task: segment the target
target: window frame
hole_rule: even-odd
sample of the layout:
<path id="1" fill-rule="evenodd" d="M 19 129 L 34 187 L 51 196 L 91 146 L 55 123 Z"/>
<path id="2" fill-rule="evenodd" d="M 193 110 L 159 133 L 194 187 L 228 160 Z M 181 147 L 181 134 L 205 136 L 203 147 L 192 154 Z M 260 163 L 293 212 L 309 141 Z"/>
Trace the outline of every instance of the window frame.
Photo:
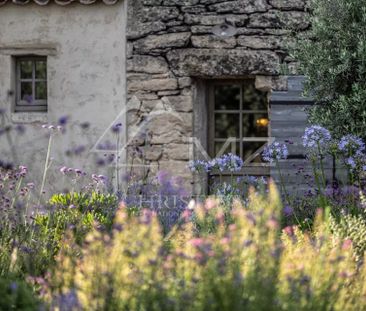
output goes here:
<path id="1" fill-rule="evenodd" d="M 270 140 L 270 123 L 269 121 L 267 137 L 243 137 L 243 115 L 248 114 L 263 113 L 267 114 L 269 120 L 269 101 L 267 101 L 267 110 L 253 110 L 243 109 L 243 91 L 245 87 L 245 82 L 248 81 L 251 83 L 255 82 L 255 78 L 245 78 L 243 79 L 236 79 L 214 80 L 208 81 L 207 93 L 208 109 L 208 133 L 207 137 L 208 139 L 207 143 L 209 155 L 215 158 L 215 142 L 223 142 L 227 141 L 229 137 L 220 139 L 215 137 L 215 113 L 239 114 L 239 137 L 236 142 L 240 142 L 241 139 L 239 155 L 242 157 L 243 153 L 243 142 L 259 142 L 268 143 Z M 238 85 L 240 88 L 240 92 L 241 96 L 239 109 L 235 110 L 215 110 L 215 85 Z M 234 173 L 234 175 L 246 175 L 266 176 L 270 176 L 270 165 L 267 163 L 247 163 L 252 160 L 258 155 L 254 154 L 245 159 L 245 164 L 242 170 L 239 172 Z M 231 172 L 222 172 L 223 175 L 233 175 Z M 211 175 L 217 175 L 216 173 Z"/>
<path id="2" fill-rule="evenodd" d="M 16 91 L 14 111 L 17 112 L 48 112 L 48 76 L 47 56 L 29 55 L 24 55 L 22 56 L 15 56 L 15 71 L 16 69 L 15 78 L 15 86 Z M 35 86 L 36 82 L 46 82 L 46 99 L 38 100 L 34 99 L 32 104 L 30 104 L 26 101 L 21 98 L 21 82 L 32 82 L 32 95 L 35 99 Z M 32 61 L 32 78 L 26 79 L 21 79 L 21 65 L 20 65 L 22 61 Z M 37 61 L 44 61 L 46 64 L 46 75 L 44 79 L 37 79 L 35 76 L 36 69 L 35 67 Z"/>

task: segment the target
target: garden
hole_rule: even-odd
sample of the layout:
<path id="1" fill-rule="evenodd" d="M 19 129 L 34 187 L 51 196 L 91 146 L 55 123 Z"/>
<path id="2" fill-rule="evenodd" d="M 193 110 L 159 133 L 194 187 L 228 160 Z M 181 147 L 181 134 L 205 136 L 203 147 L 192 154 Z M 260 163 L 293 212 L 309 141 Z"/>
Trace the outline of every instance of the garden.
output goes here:
<path id="1" fill-rule="evenodd" d="M 311 168 L 311 175 L 297 167 L 297 175 L 306 174 L 308 190 L 301 195 L 294 195 L 286 183 L 287 175 L 280 169 L 290 155 L 288 143 L 275 141 L 267 145 L 261 155 L 262 161 L 269 164 L 278 176 L 276 182 L 270 177 L 241 174 L 244 164 L 242 158 L 230 153 L 208 160 L 192 160 L 186 167 L 204 183 L 209 175 L 220 176 L 210 186 L 209 196 L 191 197 L 180 178 L 163 171 L 148 178 L 140 178 L 130 172 L 113 191 L 110 177 L 68 166 L 54 167 L 51 160 L 53 146 L 68 128 L 68 120 L 61 118 L 58 123 L 39 126 L 39 130 L 49 138 L 42 180 L 38 185 L 30 179 L 32 168 L 12 163 L 12 159 L 0 159 L 0 310 L 124 310 L 128 311 L 269 310 L 356 310 L 366 310 L 366 104 L 366 39 L 364 31 L 366 24 L 366 6 L 355 0 L 312 0 L 311 28 L 307 37 L 299 39 L 293 48 L 291 57 L 298 60 L 300 69 L 307 78 L 306 91 L 318 102 L 308 110 L 310 123 L 303 134 L 301 143 L 306 153 L 305 163 Z M 50 194 L 45 192 L 47 177 L 51 170 L 63 181 L 65 190 Z M 0 139 L 5 139 L 12 130 L 23 135 L 24 128 L 7 126 L 0 110 Z M 119 177 L 118 156 L 108 156 L 103 161 L 109 161 L 114 174 Z M 119 142 L 121 126 L 118 122 L 111 130 Z M 333 163 L 333 175 L 327 172 L 327 163 Z M 136 149 L 137 156 L 143 157 L 143 151 Z M 225 173 L 230 178 L 221 178 Z"/>

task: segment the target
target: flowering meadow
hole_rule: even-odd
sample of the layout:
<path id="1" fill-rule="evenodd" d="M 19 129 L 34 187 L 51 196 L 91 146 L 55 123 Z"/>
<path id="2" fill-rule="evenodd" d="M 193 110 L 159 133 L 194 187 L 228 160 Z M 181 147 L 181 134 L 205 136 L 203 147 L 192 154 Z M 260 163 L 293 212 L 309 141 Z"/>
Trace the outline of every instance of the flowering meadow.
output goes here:
<path id="1" fill-rule="evenodd" d="M 182 181 L 162 171 L 148 180 L 129 176 L 125 178 L 125 191 L 112 191 L 109 176 L 87 173 L 80 169 L 63 166 L 56 169 L 70 189 L 46 196 L 44 192 L 46 176 L 50 167 L 47 155 L 43 181 L 38 187 L 28 179 L 28 167 L 15 167 L 2 161 L 0 173 L 0 310 L 255 310 L 366 310 L 366 267 L 364 263 L 364 254 L 366 250 L 366 199 L 364 191 L 366 164 L 365 144 L 361 138 L 349 134 L 335 140 L 327 129 L 315 125 L 305 129 L 303 144 L 307 154 L 306 162 L 313 168 L 308 191 L 300 197 L 288 190 L 287 177 L 280 168 L 290 155 L 287 143 L 274 142 L 264 149 L 262 157 L 277 173 L 276 182 L 265 176 L 248 176 L 242 173 L 244 162 L 234 154 L 225 154 L 211 160 L 200 159 L 190 162 L 187 168 L 199 177 L 219 176 L 210 186 L 209 195 L 200 198 L 192 197 L 184 188 Z M 324 166 L 330 158 L 347 172 L 343 179 L 328 175 Z M 52 135 L 64 131 L 62 127 L 48 125 L 43 127 Z"/>

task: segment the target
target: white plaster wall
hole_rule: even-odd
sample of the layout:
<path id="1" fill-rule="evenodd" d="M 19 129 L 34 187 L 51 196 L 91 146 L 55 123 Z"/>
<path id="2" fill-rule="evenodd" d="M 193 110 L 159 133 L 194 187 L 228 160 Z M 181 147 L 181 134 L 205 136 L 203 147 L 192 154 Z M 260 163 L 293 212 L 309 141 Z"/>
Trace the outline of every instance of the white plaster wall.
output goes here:
<path id="1" fill-rule="evenodd" d="M 55 135 L 51 152 L 52 164 L 46 187 L 47 193 L 64 186 L 58 171 L 61 166 L 78 167 L 92 173 L 107 174 L 109 169 L 95 165 L 96 156 L 103 158 L 103 154 L 96 155 L 91 149 L 107 129 L 108 135 L 101 141 L 116 140 L 108 129 L 125 106 L 125 32 L 126 26 L 125 3 L 121 0 L 116 5 L 108 6 L 101 4 L 86 5 L 74 4 L 63 7 L 52 4 L 43 7 L 32 4 L 21 6 L 10 4 L 0 7 L 0 108 L 5 109 L 4 122 L 14 127 L 18 124 L 24 125 L 26 131 L 23 136 L 10 131 L 16 155 L 12 154 L 6 135 L 0 135 L 0 160 L 13 161 L 28 166 L 32 177 L 39 184 L 42 176 L 48 142 L 45 130 L 40 127 L 43 123 L 56 124 L 61 116 L 69 116 L 70 120 L 63 135 Z M 14 90 L 13 55 L 32 53 L 48 56 L 48 113 L 13 113 L 14 97 L 8 97 L 8 90 Z M 82 156 L 69 157 L 64 154 L 66 150 L 83 144 L 87 150 Z M 88 130 L 81 129 L 80 124 L 87 122 L 91 124 Z"/>

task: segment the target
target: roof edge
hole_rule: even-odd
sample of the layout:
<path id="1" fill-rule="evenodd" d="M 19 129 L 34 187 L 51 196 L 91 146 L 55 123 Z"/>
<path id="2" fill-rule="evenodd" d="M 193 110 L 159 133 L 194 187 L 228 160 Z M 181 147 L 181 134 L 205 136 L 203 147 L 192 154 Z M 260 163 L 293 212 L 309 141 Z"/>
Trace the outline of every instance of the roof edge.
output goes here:
<path id="1" fill-rule="evenodd" d="M 106 5 L 112 5 L 116 4 L 119 0 L 0 0 L 0 6 L 4 5 L 7 3 L 12 3 L 18 5 L 25 5 L 30 3 L 34 3 L 39 5 L 41 6 L 45 6 L 51 3 L 56 3 L 57 5 L 64 6 L 74 3 L 80 3 L 78 4 L 88 5 L 100 2 L 104 3 Z"/>

